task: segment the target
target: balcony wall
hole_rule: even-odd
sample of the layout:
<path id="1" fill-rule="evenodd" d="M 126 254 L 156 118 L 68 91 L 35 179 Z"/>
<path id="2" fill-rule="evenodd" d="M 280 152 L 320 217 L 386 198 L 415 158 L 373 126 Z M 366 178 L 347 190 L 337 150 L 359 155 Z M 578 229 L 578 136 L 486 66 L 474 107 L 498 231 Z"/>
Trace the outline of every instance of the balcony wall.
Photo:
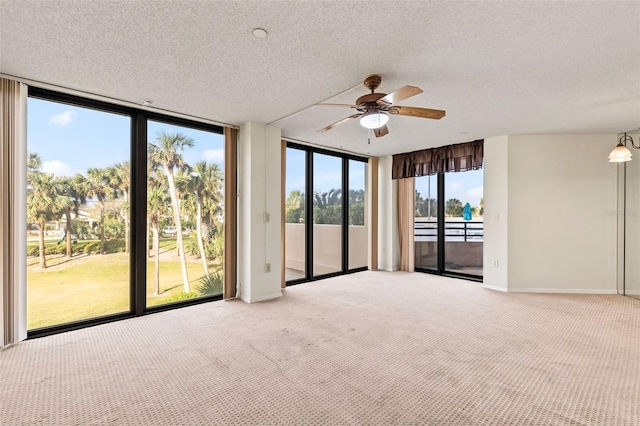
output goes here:
<path id="1" fill-rule="evenodd" d="M 341 225 L 321 225 L 315 224 L 314 229 L 314 274 L 319 275 L 334 272 L 341 270 L 341 250 L 332 249 L 341 247 Z M 287 223 L 285 229 L 286 247 L 285 264 L 288 269 L 304 271 L 305 253 L 305 224 Z M 349 254 L 349 264 L 351 268 L 367 266 L 368 260 L 368 249 L 367 228 L 363 226 L 349 226 L 349 243 L 352 248 Z"/>
<path id="2" fill-rule="evenodd" d="M 455 265 L 460 268 L 483 268 L 483 242 L 446 241 L 445 245 L 446 261 L 448 265 Z M 415 260 L 416 266 L 427 267 L 425 266 L 435 267 L 437 264 L 437 241 L 415 241 Z"/>

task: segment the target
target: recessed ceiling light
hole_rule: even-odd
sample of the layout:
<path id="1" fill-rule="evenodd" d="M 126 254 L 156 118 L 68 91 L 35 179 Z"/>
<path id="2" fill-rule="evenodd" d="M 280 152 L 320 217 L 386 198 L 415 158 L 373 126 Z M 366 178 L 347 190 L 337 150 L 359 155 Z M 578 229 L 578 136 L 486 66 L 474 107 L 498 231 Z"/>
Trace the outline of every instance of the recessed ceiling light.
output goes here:
<path id="1" fill-rule="evenodd" d="M 261 28 L 255 28 L 253 31 L 253 35 L 257 38 L 265 38 L 267 35 L 267 31 Z"/>
<path id="2" fill-rule="evenodd" d="M 466 131 L 463 131 L 459 132 L 459 134 L 468 134 L 468 132 Z"/>
<path id="3" fill-rule="evenodd" d="M 153 103 L 153 101 L 149 100 L 144 100 L 142 103 L 142 105 L 147 106 L 151 106 Z"/>

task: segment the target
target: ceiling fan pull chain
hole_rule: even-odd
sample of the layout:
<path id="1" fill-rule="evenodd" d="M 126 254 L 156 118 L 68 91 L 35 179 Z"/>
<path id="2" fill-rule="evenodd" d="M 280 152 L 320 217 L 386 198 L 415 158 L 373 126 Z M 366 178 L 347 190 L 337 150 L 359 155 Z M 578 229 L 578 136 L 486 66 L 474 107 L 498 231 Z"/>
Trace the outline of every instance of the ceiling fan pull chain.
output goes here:
<path id="1" fill-rule="evenodd" d="M 370 145 L 371 135 L 372 129 L 368 129 L 368 145 Z"/>

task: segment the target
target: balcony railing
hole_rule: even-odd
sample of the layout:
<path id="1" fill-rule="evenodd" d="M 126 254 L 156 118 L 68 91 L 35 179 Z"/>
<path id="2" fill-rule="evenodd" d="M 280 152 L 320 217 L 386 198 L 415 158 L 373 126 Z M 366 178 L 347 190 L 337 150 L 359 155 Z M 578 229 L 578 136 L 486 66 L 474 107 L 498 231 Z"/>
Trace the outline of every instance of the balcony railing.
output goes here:
<path id="1" fill-rule="evenodd" d="M 475 221 L 445 220 L 445 241 L 474 242 L 483 242 L 484 221 Z M 437 220 L 425 221 L 421 221 L 417 219 L 414 225 L 414 229 L 415 241 L 437 241 Z"/>
<path id="2" fill-rule="evenodd" d="M 445 270 L 478 276 L 482 277 L 483 259 L 483 242 L 484 224 L 482 220 L 463 221 L 462 218 L 450 218 L 444 222 L 444 230 L 445 234 L 444 245 Z M 415 244 L 415 264 L 417 268 L 432 269 L 437 268 L 439 257 L 443 255 L 439 253 L 437 219 L 416 218 L 414 226 Z"/>

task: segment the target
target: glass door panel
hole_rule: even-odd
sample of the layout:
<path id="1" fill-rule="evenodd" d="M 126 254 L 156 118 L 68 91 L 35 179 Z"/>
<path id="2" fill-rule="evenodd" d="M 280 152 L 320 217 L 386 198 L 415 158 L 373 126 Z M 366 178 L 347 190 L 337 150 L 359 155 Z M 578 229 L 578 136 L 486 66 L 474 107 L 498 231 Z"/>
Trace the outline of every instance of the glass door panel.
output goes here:
<path id="1" fill-rule="evenodd" d="M 285 213 L 285 272 L 287 282 L 306 278 L 306 239 L 305 218 L 306 210 L 305 206 L 306 168 L 306 152 L 298 149 L 286 148 Z"/>
<path id="2" fill-rule="evenodd" d="M 342 271 L 342 158 L 317 153 L 313 153 L 313 275 L 315 276 Z"/>
<path id="3" fill-rule="evenodd" d="M 482 276 L 483 270 L 483 170 L 474 170 L 465 172 L 445 173 L 445 193 L 446 197 L 445 206 L 445 271 Z"/>
<path id="4" fill-rule="evenodd" d="M 365 188 L 366 186 L 367 163 L 353 160 L 349 160 L 348 166 L 349 180 L 348 215 L 349 221 L 348 228 L 349 248 L 348 269 L 362 268 L 368 266 L 368 251 L 364 249 L 368 246 L 368 227 L 366 209 L 367 193 Z"/>
<path id="5" fill-rule="evenodd" d="M 161 305 L 189 299 L 223 294 L 224 208 L 223 180 L 224 162 L 224 136 L 216 133 L 154 121 L 148 121 L 147 221 L 148 249 L 147 272 L 147 307 Z"/>
<path id="6" fill-rule="evenodd" d="M 129 210 L 130 180 L 131 120 L 128 116 L 30 97 L 28 103 L 27 224 L 27 328 L 31 330 L 130 311 L 130 264 L 129 260 L 130 240 L 130 215 Z"/>
<path id="7" fill-rule="evenodd" d="M 437 188 L 437 175 L 415 178 L 416 197 L 415 202 L 415 251 L 415 268 L 438 270 L 438 240 L 437 213 L 438 209 Z"/>

